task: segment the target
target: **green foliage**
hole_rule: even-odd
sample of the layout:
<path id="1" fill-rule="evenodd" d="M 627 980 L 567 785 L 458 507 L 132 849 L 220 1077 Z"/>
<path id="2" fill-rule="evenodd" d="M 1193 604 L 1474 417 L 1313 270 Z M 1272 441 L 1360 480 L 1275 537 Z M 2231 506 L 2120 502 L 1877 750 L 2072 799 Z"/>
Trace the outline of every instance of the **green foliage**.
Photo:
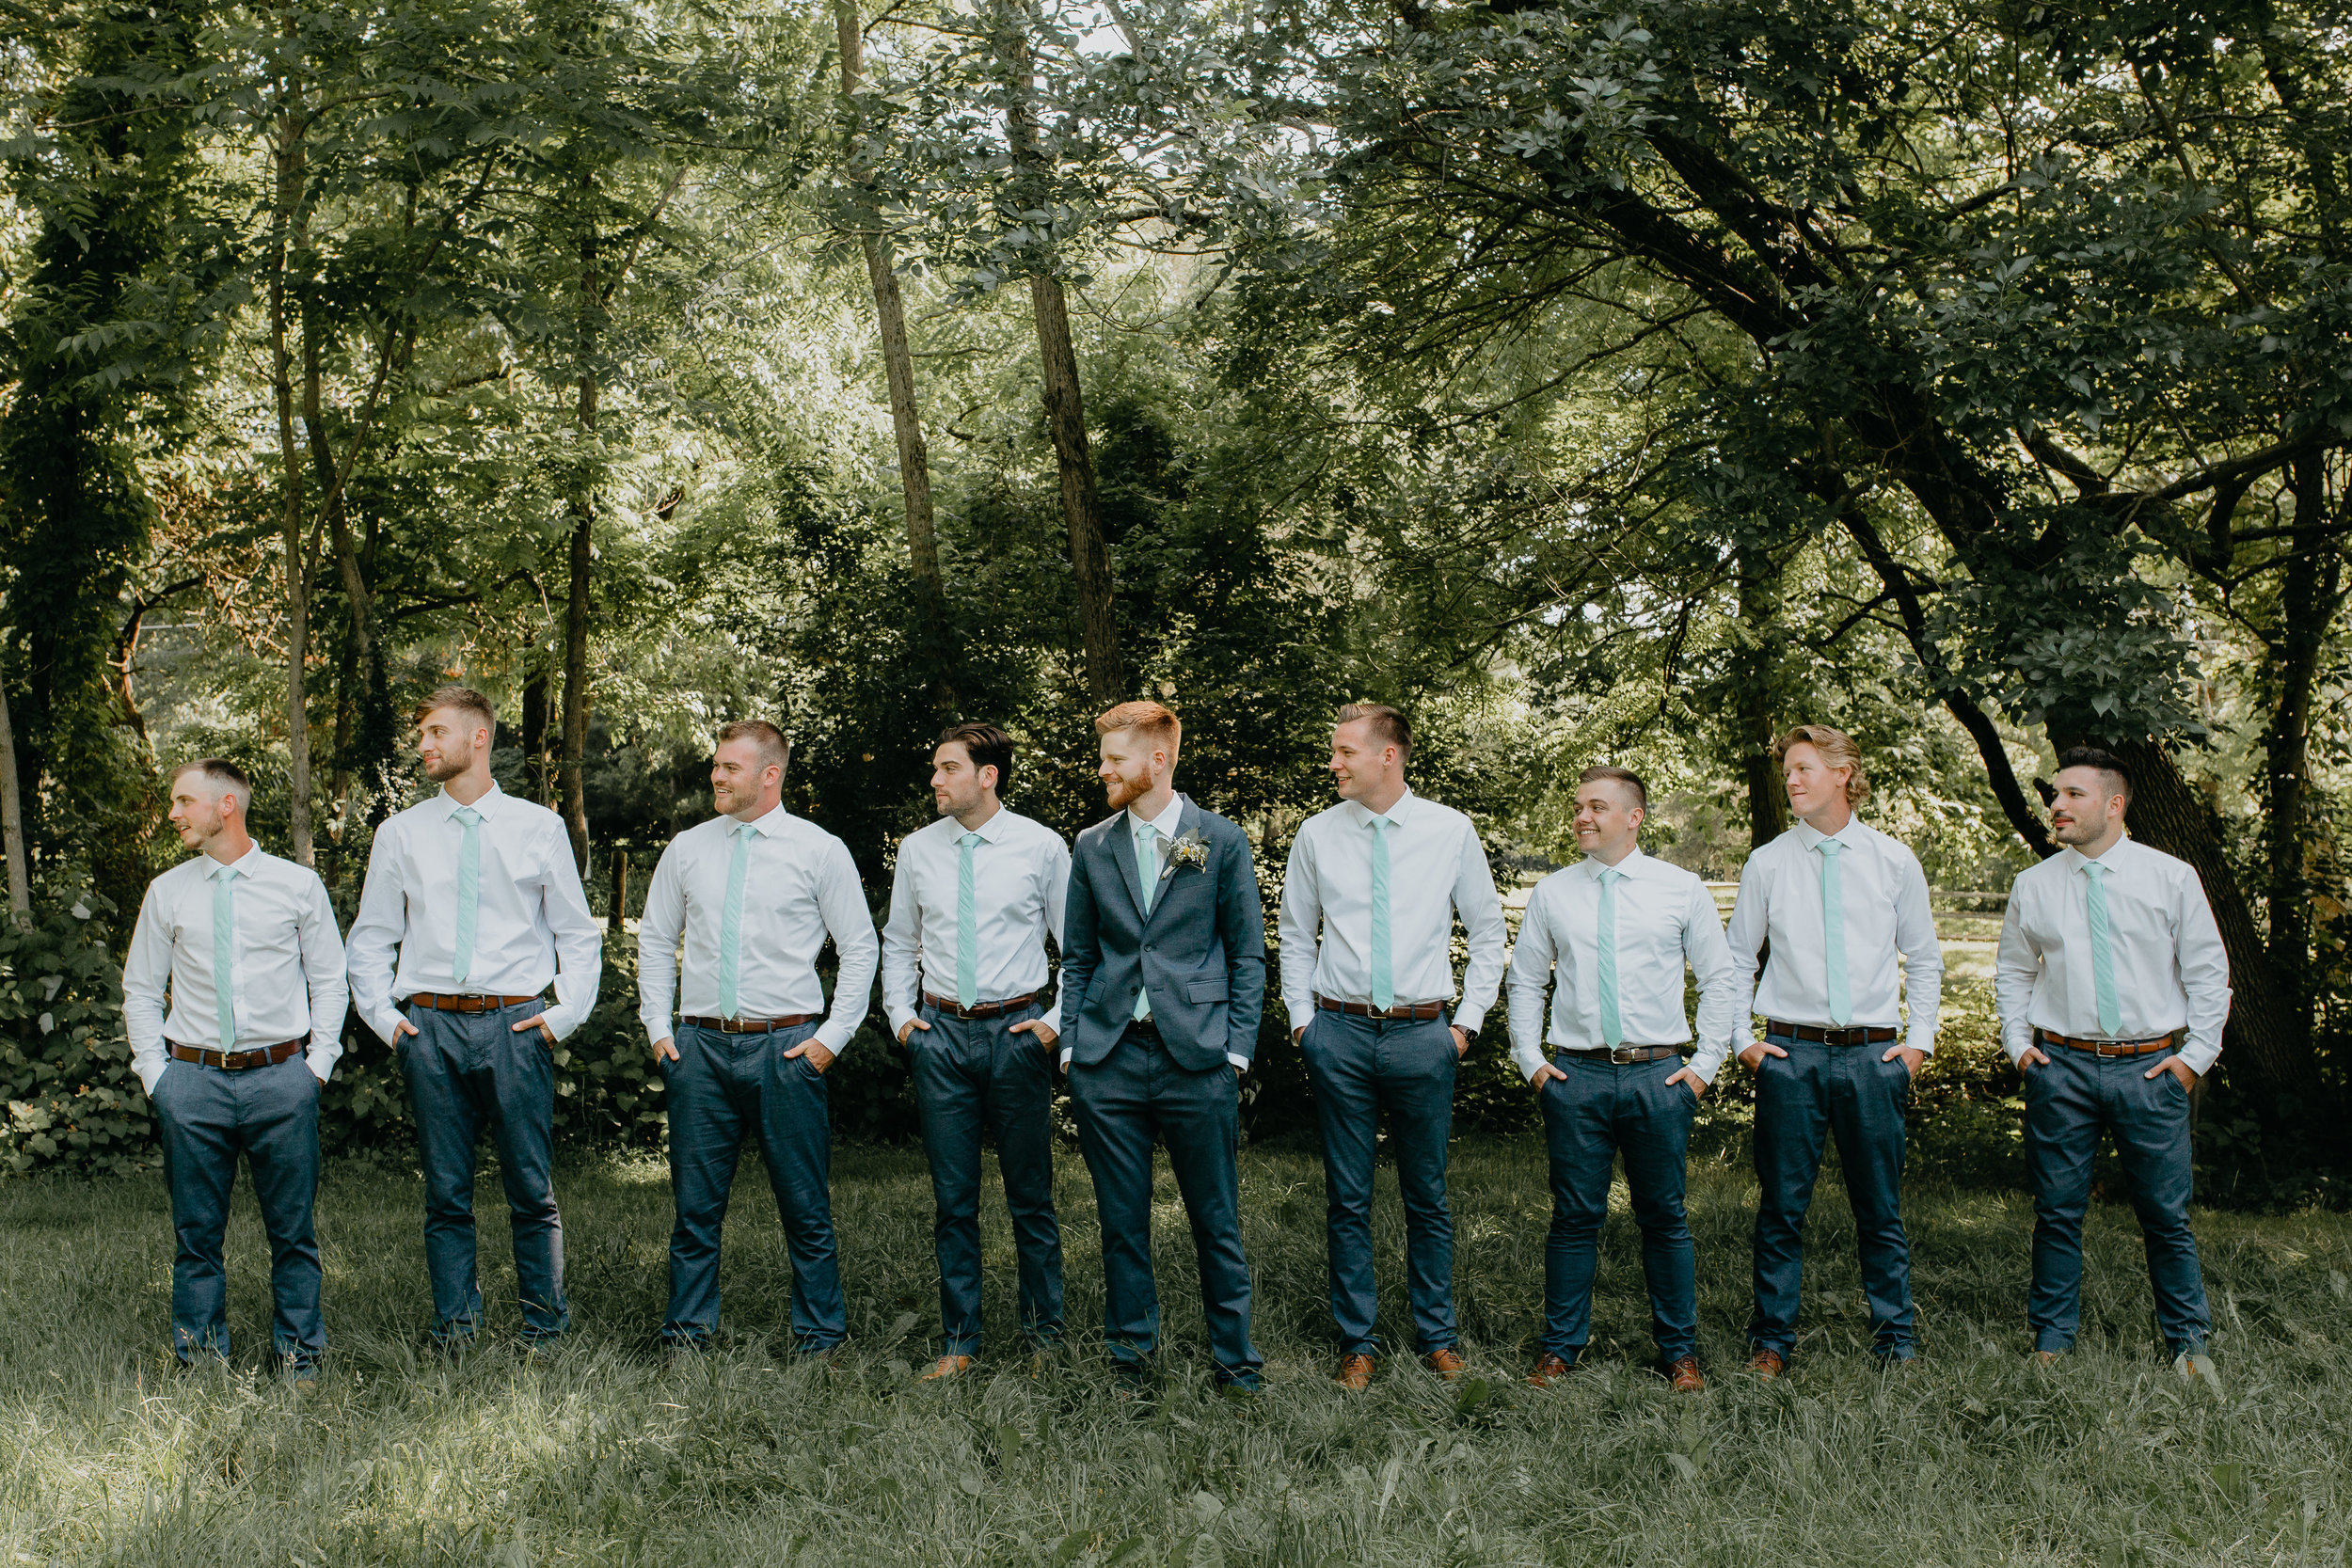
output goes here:
<path id="1" fill-rule="evenodd" d="M 11 1175 L 54 1168 L 89 1174 L 127 1175 L 159 1166 L 151 1109 L 133 1069 L 120 1015 L 119 971 L 104 941 L 111 907 L 85 884 L 43 902 L 34 918 L 0 926 L 0 1090 L 6 1093 L 8 1122 L 0 1136 L 0 1155 Z"/>

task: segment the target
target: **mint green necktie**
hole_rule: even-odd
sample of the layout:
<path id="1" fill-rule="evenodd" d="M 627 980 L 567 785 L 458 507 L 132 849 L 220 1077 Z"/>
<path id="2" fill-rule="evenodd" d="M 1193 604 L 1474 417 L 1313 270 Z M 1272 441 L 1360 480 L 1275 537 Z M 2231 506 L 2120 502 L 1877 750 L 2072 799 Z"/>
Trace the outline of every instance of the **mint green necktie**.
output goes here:
<path id="1" fill-rule="evenodd" d="M 957 912 L 957 987 L 959 1006 L 969 1010 L 979 1001 L 977 974 L 977 958 L 975 870 L 975 848 L 981 840 L 979 833 L 968 832 L 961 836 Z"/>
<path id="2" fill-rule="evenodd" d="M 1393 1006 L 1391 862 L 1383 830 L 1389 825 L 1384 817 L 1372 817 L 1370 967 L 1371 1004 L 1375 1010 L 1385 1013 Z"/>
<path id="3" fill-rule="evenodd" d="M 469 807 L 460 806 L 451 814 L 462 826 L 457 879 L 457 904 L 453 940 L 453 983 L 462 988 L 469 976 L 476 942 L 481 883 L 480 813 Z"/>
<path id="4" fill-rule="evenodd" d="M 730 832 L 734 841 L 721 926 L 719 979 L 721 1017 L 730 1019 L 739 1017 L 739 986 L 742 913 L 751 834 L 756 831 L 753 824 L 738 822 Z"/>
<path id="5" fill-rule="evenodd" d="M 1159 832 L 1152 823 L 1140 823 L 1136 827 L 1136 863 L 1142 893 L 1143 912 L 1148 916 L 1152 906 L 1158 869 L 1154 845 Z M 1150 1017 L 1151 1007 L 1148 989 L 1139 989 L 1133 1016 L 1139 1021 Z"/>
<path id="6" fill-rule="evenodd" d="M 235 940 L 233 882 L 239 874 L 233 867 L 222 866 L 214 872 L 215 887 L 213 905 L 214 969 L 220 1051 L 227 1053 L 236 1049 L 236 1028 L 233 1005 L 232 966 Z"/>
<path id="7" fill-rule="evenodd" d="M 1599 1020 L 1603 1041 L 1612 1048 L 1623 1044 L 1618 982 L 1617 915 L 1615 886 L 1625 874 L 1613 868 L 1604 868 L 1599 875 L 1600 886 L 1597 939 L 1597 969 Z"/>
<path id="8" fill-rule="evenodd" d="M 1836 839 L 1824 838 L 1818 847 L 1822 857 L 1821 890 L 1823 908 L 1827 1006 L 1832 1022 L 1841 1026 L 1848 1023 L 1851 1015 L 1838 858 L 1842 847 Z"/>
<path id="9" fill-rule="evenodd" d="M 2087 914 L 2090 939 L 2096 1008 L 2101 1031 L 2110 1037 L 2120 1035 L 2122 1023 L 2112 960 L 2109 911 L 2103 880 L 2108 869 L 2095 861 L 2086 861 L 2083 868 L 2088 880 Z"/>

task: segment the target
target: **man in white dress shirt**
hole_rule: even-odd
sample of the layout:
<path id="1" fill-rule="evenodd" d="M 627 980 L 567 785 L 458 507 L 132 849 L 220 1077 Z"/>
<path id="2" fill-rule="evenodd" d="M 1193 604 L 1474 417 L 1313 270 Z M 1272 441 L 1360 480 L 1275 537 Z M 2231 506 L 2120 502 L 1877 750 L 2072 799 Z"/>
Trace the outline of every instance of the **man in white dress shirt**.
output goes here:
<path id="1" fill-rule="evenodd" d="M 320 1306 L 321 1268 L 312 1218 L 319 1170 L 318 1101 L 339 1056 L 346 1003 L 342 948 L 328 896 L 316 872 L 261 851 L 246 830 L 252 785 L 233 762 L 208 758 L 173 770 L 169 818 L 185 846 L 200 853 L 153 879 L 143 901 L 122 973 L 124 1020 L 134 1065 L 158 1117 L 177 1246 L 172 1274 L 172 1350 L 183 1368 L 199 1356 L 229 1357 L 224 1238 L 239 1154 L 248 1161 L 272 1257 L 273 1354 L 301 1386 L 314 1380 L 326 1343 Z"/>
<path id="2" fill-rule="evenodd" d="M 2049 1362 L 2072 1348 L 2079 1329 L 2083 1221 L 2102 1128 L 2112 1133 L 2141 1225 L 2158 1326 L 2178 1367 L 2201 1372 L 2211 1319 L 2187 1211 L 2191 1200 L 2190 1092 L 2218 1055 L 2232 995 L 2226 952 L 2195 869 L 2125 836 L 2131 781 L 2122 762 L 2104 750 L 2082 748 L 2061 753 L 2051 803 L 2052 837 L 2067 847 L 2017 877 L 1998 948 L 1996 989 L 2005 1049 L 2024 1077 L 2026 1153 L 2037 1200 L 2028 1320 L 2040 1357 Z"/>
<path id="3" fill-rule="evenodd" d="M 935 746 L 931 784 L 939 819 L 901 841 L 882 943 L 882 1003 L 897 1038 L 908 1049 L 935 1198 L 934 1240 L 941 1277 L 943 1352 L 925 1380 L 955 1376 L 970 1368 L 982 1344 L 980 1203 L 982 1131 L 993 1132 L 1018 1259 L 1020 1323 L 1025 1340 L 1041 1350 L 1061 1337 L 1063 1292 L 1061 1244 L 1053 1195 L 1053 1053 L 1057 1037 L 1042 1001 L 1051 974 L 1043 938 L 1060 944 L 1070 863 L 1069 848 L 1051 829 L 1003 807 L 999 796 L 1011 778 L 1014 742 L 995 724 L 966 721 L 949 726 Z"/>
<path id="4" fill-rule="evenodd" d="M 1466 815 L 1412 793 L 1404 775 L 1413 744 L 1408 720 L 1382 705 L 1349 705 L 1337 714 L 1329 766 L 1341 801 L 1302 824 L 1289 856 L 1279 918 L 1281 988 L 1294 1037 L 1308 1065 L 1326 1157 L 1328 1299 L 1343 1350 L 1335 1381 L 1354 1390 L 1368 1387 L 1380 1349 L 1370 1216 L 1376 1145 L 1385 1110 L 1406 1217 L 1407 1289 L 1417 1354 L 1440 1376 L 1454 1380 L 1464 1370 L 1453 1289 L 1453 1232 L 1447 1191 L 1448 1148 L 1455 1069 L 1497 996 L 1505 965 L 1506 931 L 1499 895 L 1474 825 Z M 1467 936 L 1468 956 L 1458 1008 L 1449 946 L 1457 914 Z"/>
<path id="5" fill-rule="evenodd" d="M 555 812 L 501 792 L 488 768 L 495 716 L 486 697 L 467 687 L 434 691 L 417 712 L 418 752 L 424 772 L 441 792 L 389 818 L 376 832 L 358 911 L 349 936 L 349 974 L 355 1010 L 401 1057 L 426 1180 L 425 1245 L 434 1298 L 431 1341 L 447 1349 L 470 1344 L 482 1325 L 473 1196 L 477 1144 L 485 1125 L 493 1137 L 509 1210 L 526 1346 L 548 1346 L 567 1328 L 561 1222 L 551 1180 L 554 1046 L 587 1020 L 601 978 L 602 934 L 587 905 L 567 833 Z"/>
<path id="6" fill-rule="evenodd" d="M 1752 1368 L 1767 1379 L 1779 1375 L 1794 1347 L 1803 1268 L 1803 1228 L 1828 1135 L 1835 1135 L 1855 1226 L 1875 1354 L 1892 1364 L 1915 1354 L 1915 1317 L 1900 1200 L 1907 1101 L 1912 1079 L 1934 1047 L 1943 964 L 1924 875 L 1915 854 L 1853 816 L 1868 790 L 1852 738 L 1825 725 L 1792 728 L 1774 744 L 1797 823 L 1747 861 L 1726 936 L 1746 990 L 1769 942 L 1769 958 L 1752 1008 L 1766 1018 L 1766 1037 L 1742 1049 L 1740 1059 L 1756 1075 L 1756 1159 L 1761 1191 L 1754 1241 L 1755 1309 L 1748 1330 Z"/>
<path id="7" fill-rule="evenodd" d="M 1599 1235 L 1608 1212 L 1613 1163 L 1622 1152 L 1634 1215 L 1642 1232 L 1644 1267 L 1661 1366 L 1677 1392 L 1699 1391 L 1694 1255 L 1685 1207 L 1687 1148 L 1693 1115 L 1740 1030 L 1742 986 L 1709 891 L 1695 874 L 1642 853 L 1637 835 L 1646 814 L 1646 784 L 1629 769 L 1593 766 L 1580 775 L 1573 826 L 1586 859 L 1538 882 L 1529 899 L 1508 973 L 1514 1062 L 1538 1093 L 1546 1132 L 1554 1208 L 1546 1247 L 1546 1322 L 1530 1384 L 1547 1387 L 1577 1364 L 1588 1340 Z M 1696 1048 L 1686 1064 L 1682 1051 L 1693 1038 L 1683 998 L 1686 963 L 1701 989 Z M 1549 1031 L 1544 1028 L 1546 984 L 1555 985 Z"/>
<path id="8" fill-rule="evenodd" d="M 846 1339 L 846 1309 L 830 1203 L 830 1122 L 825 1073 L 867 1014 L 879 954 L 875 932 L 853 861 L 842 841 L 780 805 L 790 746 L 774 724 L 744 720 L 721 729 L 711 774 L 716 816 L 678 835 L 664 851 L 649 887 L 639 934 L 641 1017 L 666 1081 L 675 1218 L 671 1247 L 671 1294 L 660 1338 L 679 1350 L 707 1348 L 719 1325 L 721 1233 L 746 1132 L 756 1137 L 767 1164 L 791 1259 L 790 1328 L 802 1354 L 827 1354 Z M 815 963 L 829 937 L 840 963 L 830 1013 Z"/>

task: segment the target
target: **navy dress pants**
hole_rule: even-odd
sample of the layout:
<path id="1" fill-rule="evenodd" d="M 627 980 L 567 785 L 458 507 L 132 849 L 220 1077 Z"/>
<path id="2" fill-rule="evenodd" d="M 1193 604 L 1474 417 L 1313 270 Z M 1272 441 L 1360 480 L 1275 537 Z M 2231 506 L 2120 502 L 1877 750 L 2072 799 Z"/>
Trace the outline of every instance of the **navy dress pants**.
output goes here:
<path id="1" fill-rule="evenodd" d="M 1911 1075 L 1901 1059 L 1883 1060 L 1888 1044 L 1833 1046 L 1772 1034 L 1769 1041 L 1788 1052 L 1785 1058 L 1765 1054 L 1757 1069 L 1755 1150 L 1760 1195 L 1754 1234 L 1754 1314 L 1747 1332 L 1751 1346 L 1788 1357 L 1794 1349 L 1803 1270 L 1803 1230 L 1828 1137 L 1834 1136 L 1853 1216 L 1875 1354 L 1907 1360 L 1915 1354 L 1915 1313 L 1910 1287 L 1908 1246 L 1899 1205 L 1906 1140 L 1904 1115 Z"/>
<path id="2" fill-rule="evenodd" d="M 660 1335 L 665 1342 L 694 1345 L 707 1341 L 719 1323 L 721 1236 L 735 1174 L 747 1133 L 758 1139 L 783 1225 L 791 1266 L 790 1322 L 797 1347 L 809 1354 L 831 1350 L 846 1339 L 846 1307 L 830 1203 L 830 1120 L 825 1076 L 804 1056 L 787 1057 L 785 1053 L 814 1037 L 818 1025 L 812 1022 L 792 1029 L 735 1035 L 681 1024 L 674 1037 L 679 1058 L 664 1064 L 675 1215 L 671 1249 L 671 1297 Z"/>
<path id="3" fill-rule="evenodd" d="M 1377 1307 L 1371 1222 L 1375 1157 L 1382 1115 L 1386 1111 L 1406 1222 L 1407 1293 L 1418 1354 L 1456 1345 L 1460 1334 L 1453 1296 L 1453 1227 L 1446 1191 L 1453 1096 L 1458 1057 L 1445 1014 L 1434 1020 L 1378 1020 L 1317 1007 L 1299 1040 L 1314 1096 L 1326 1165 L 1327 1267 L 1330 1308 L 1344 1354 L 1379 1354 L 1375 1327 Z"/>
<path id="4" fill-rule="evenodd" d="M 300 1053 L 276 1065 L 234 1071 L 173 1059 L 157 1079 L 152 1100 L 158 1117 L 176 1241 L 172 1278 L 173 1352 L 183 1364 L 204 1354 L 228 1357 L 231 1345 L 226 1316 L 225 1233 L 239 1157 L 249 1163 L 272 1258 L 273 1353 L 301 1369 L 314 1365 L 326 1350 L 321 1307 L 321 1268 L 312 1218 L 320 1166 L 318 1111 L 320 1086 Z"/>
<path id="5" fill-rule="evenodd" d="M 401 1037 L 399 1049 L 427 1185 L 424 1240 L 434 1299 L 433 1337 L 447 1342 L 470 1338 L 479 1329 L 484 1309 L 478 1283 L 474 1183 L 479 1139 L 486 1127 L 499 1155 L 501 1179 L 509 1206 L 512 1241 L 526 1340 L 550 1339 L 566 1329 L 562 1226 L 551 1180 L 553 1076 L 552 1053 L 540 1029 L 516 1033 L 512 1026 L 545 1009 L 537 1000 L 477 1014 L 424 1007 L 403 1009 L 419 1034 Z"/>
<path id="6" fill-rule="evenodd" d="M 1052 1055 L 1033 1033 L 1013 1033 L 1014 1026 L 1044 1016 L 1037 1005 L 983 1019 L 959 1019 L 925 1002 L 919 1019 L 930 1027 L 911 1032 L 907 1042 L 923 1136 L 935 1196 L 934 1243 L 940 1275 L 945 1354 L 977 1355 L 982 1343 L 982 1252 L 978 1216 L 983 1133 L 993 1133 L 1016 1245 L 1020 1328 L 1025 1340 L 1041 1344 L 1058 1338 L 1062 1330 L 1063 1289 L 1061 1244 L 1053 1194 Z"/>
<path id="7" fill-rule="evenodd" d="M 1252 1286 L 1241 1241 L 1238 1207 L 1238 1082 L 1228 1063 L 1195 1071 L 1173 1063 L 1156 1035 L 1130 1027 L 1102 1063 L 1072 1065 L 1069 1080 L 1083 1152 L 1094 1182 L 1101 1226 L 1105 1286 L 1105 1338 L 1114 1360 L 1132 1370 L 1158 1347 L 1160 1314 L 1151 1258 L 1154 1142 L 1163 1142 L 1191 1223 L 1211 1354 L 1219 1384 L 1256 1387 L 1263 1362 L 1248 1335 Z"/>
<path id="8" fill-rule="evenodd" d="M 1622 1153 L 1634 1215 L 1642 1234 L 1644 1272 L 1652 1311 L 1652 1333 L 1662 1362 L 1697 1354 L 1694 1251 L 1685 1209 L 1687 1150 L 1697 1098 L 1687 1085 L 1667 1083 L 1684 1065 L 1679 1056 L 1624 1066 L 1560 1053 L 1552 1063 L 1566 1077 L 1546 1082 L 1539 1096 L 1547 1143 L 1553 1205 L 1545 1251 L 1545 1324 L 1538 1349 L 1574 1364 L 1589 1340 L 1599 1236 L 1608 1213 L 1613 1162 Z"/>
<path id="9" fill-rule="evenodd" d="M 2093 1160 L 2103 1128 L 2112 1133 L 2141 1227 L 2159 1330 L 2173 1355 L 2201 1351 L 2210 1332 L 2210 1316 L 2188 1212 L 2192 1185 L 2188 1093 L 2171 1072 L 2147 1079 L 2147 1069 L 2167 1057 L 2111 1057 L 2055 1045 L 2044 1048 L 2049 1063 L 2025 1069 L 2026 1151 L 2037 1205 L 2027 1319 L 2039 1351 L 2064 1352 L 2079 1332 L 2083 1224 L 2089 1201 Z"/>

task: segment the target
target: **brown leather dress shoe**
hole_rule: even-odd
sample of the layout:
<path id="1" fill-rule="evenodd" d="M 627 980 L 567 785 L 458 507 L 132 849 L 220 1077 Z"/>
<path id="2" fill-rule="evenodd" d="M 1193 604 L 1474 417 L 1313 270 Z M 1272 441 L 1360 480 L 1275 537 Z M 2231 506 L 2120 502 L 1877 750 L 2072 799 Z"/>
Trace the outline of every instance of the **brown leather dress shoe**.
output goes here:
<path id="1" fill-rule="evenodd" d="M 937 1360 L 933 1368 L 922 1375 L 919 1381 L 934 1381 L 950 1379 L 961 1375 L 974 1365 L 975 1357 L 961 1354 L 943 1354 Z"/>
<path id="2" fill-rule="evenodd" d="M 1341 1386 L 1351 1391 L 1361 1392 L 1369 1387 L 1374 1373 L 1375 1359 L 1372 1354 L 1349 1354 L 1342 1356 L 1334 1381 Z"/>
<path id="3" fill-rule="evenodd" d="M 1675 1393 L 1692 1393 L 1702 1391 L 1706 1386 L 1695 1356 L 1686 1355 L 1671 1361 L 1667 1369 L 1671 1388 Z"/>
<path id="4" fill-rule="evenodd" d="M 1455 1347 L 1448 1346 L 1432 1351 L 1422 1357 L 1423 1365 L 1446 1381 L 1455 1381 L 1467 1368 L 1467 1362 Z"/>
<path id="5" fill-rule="evenodd" d="M 1747 1362 L 1748 1369 L 1756 1372 L 1761 1380 L 1769 1382 L 1782 1375 L 1786 1368 L 1785 1358 L 1776 1352 L 1767 1349 L 1757 1349 Z"/>
<path id="6" fill-rule="evenodd" d="M 1534 1368 L 1525 1379 L 1528 1384 L 1538 1388 L 1548 1388 L 1572 1371 L 1573 1364 L 1555 1354 L 1546 1353 L 1539 1356 Z"/>

